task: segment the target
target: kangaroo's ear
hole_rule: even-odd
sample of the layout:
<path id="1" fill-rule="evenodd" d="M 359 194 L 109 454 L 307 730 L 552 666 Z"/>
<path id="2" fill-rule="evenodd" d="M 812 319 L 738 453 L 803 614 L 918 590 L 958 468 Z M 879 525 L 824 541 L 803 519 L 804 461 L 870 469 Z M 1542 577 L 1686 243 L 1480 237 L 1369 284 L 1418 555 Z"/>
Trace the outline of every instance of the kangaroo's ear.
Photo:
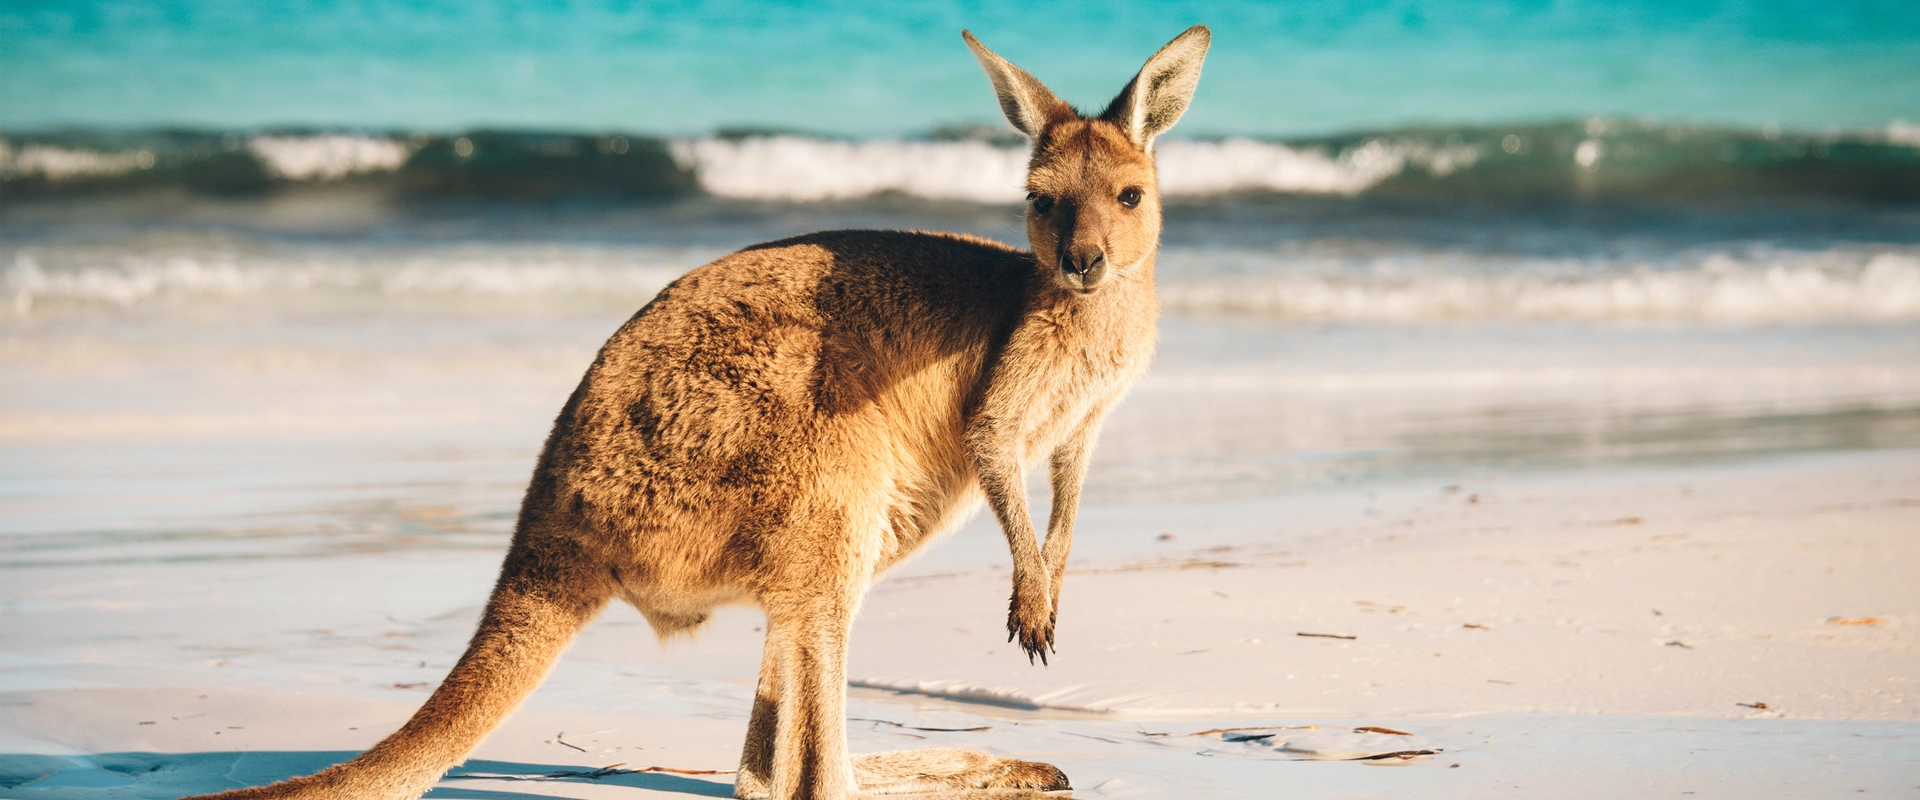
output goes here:
<path id="1" fill-rule="evenodd" d="M 990 78 L 1004 114 L 1013 126 L 1031 138 L 1038 138 L 1047 125 L 1054 120 L 1076 118 L 1077 114 L 1033 76 L 993 53 L 968 32 L 963 30 L 963 38 Z"/>
<path id="2" fill-rule="evenodd" d="M 1153 138 L 1174 125 L 1187 108 L 1197 85 L 1204 59 L 1210 44 L 1210 31 L 1205 25 L 1196 25 L 1172 40 L 1149 59 L 1139 73 L 1103 112 L 1101 118 L 1119 125 L 1138 147 L 1149 150 Z"/>

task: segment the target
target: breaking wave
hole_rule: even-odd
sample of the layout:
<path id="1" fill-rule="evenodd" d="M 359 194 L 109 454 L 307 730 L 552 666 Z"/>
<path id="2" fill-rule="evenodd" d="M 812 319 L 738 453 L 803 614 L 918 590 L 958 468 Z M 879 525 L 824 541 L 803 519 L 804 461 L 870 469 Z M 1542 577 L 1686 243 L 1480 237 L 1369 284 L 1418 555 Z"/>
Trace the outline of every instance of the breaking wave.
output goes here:
<path id="1" fill-rule="evenodd" d="M 929 199 L 995 203 L 1019 202 L 1028 156 L 1023 147 L 998 146 L 982 141 L 930 141 L 896 140 L 846 141 L 782 135 L 732 139 L 709 138 L 674 141 L 671 149 L 677 164 L 697 177 L 702 188 L 714 196 L 753 200 L 796 201 L 845 200 L 892 192 Z"/>
<path id="2" fill-rule="evenodd" d="M 985 135 L 855 140 L 778 133 L 677 139 L 621 134 L 588 135 L 499 131 L 403 136 L 357 132 L 239 134 L 211 132 L 81 133 L 0 136 L 0 190 L 22 197 L 174 186 L 211 193 L 275 192 L 344 181 L 380 188 L 402 198 L 472 196 L 527 200 L 579 197 L 653 199 L 695 194 L 750 201 L 797 202 L 840 201 L 890 194 L 940 201 L 998 204 L 1019 202 L 1027 154 L 1024 142 Z M 1409 129 L 1308 139 L 1165 139 L 1157 146 L 1163 191 L 1171 197 L 1218 197 L 1253 194 L 1620 198 L 1823 196 L 1898 202 L 1920 200 L 1920 126 L 1897 121 L 1881 129 L 1817 134 L 1713 128 L 1597 119 L 1534 125 Z"/>
<path id="3" fill-rule="evenodd" d="M 992 203 L 1021 202 L 1028 152 L 1024 145 L 996 145 L 980 141 L 921 141 L 907 140 L 841 141 L 778 135 L 740 139 L 699 139 L 674 142 L 672 150 L 677 162 L 697 177 L 705 192 L 727 198 L 788 201 L 846 200 L 891 192 L 927 199 Z M 1162 193 L 1177 197 L 1201 197 L 1248 192 L 1356 195 L 1411 167 L 1442 175 L 1470 166 L 1480 157 L 1474 148 L 1374 140 L 1340 151 L 1237 138 L 1214 141 L 1168 140 L 1157 147 Z"/>
<path id="4" fill-rule="evenodd" d="M 292 181 L 335 180 L 354 174 L 388 172 L 400 169 L 415 150 L 408 142 L 364 135 L 324 134 L 307 136 L 255 136 L 247 142 L 248 149 L 259 158 L 270 175 Z"/>

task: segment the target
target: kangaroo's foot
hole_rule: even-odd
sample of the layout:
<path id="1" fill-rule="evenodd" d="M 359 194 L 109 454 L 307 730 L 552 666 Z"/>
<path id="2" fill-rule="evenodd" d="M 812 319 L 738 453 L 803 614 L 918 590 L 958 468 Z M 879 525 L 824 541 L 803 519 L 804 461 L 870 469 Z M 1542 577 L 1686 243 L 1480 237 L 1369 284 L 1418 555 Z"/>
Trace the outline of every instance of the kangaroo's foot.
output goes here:
<path id="1" fill-rule="evenodd" d="M 1045 794 L 1071 789 L 1067 776 L 1057 768 L 1043 763 L 1001 758 L 978 752 L 952 749 L 926 749 L 858 755 L 853 758 L 854 773 L 862 796 L 936 796 L 942 800 L 1018 800 L 1061 796 Z M 752 769 L 743 769 L 736 775 L 735 796 L 744 800 L 764 800 L 771 797 L 770 780 Z"/>
<path id="2" fill-rule="evenodd" d="M 978 795 L 982 797 L 1007 797 L 1038 796 L 1038 792 L 1070 790 L 1069 780 L 1062 771 L 1049 764 L 1000 758 L 979 752 L 953 749 L 923 749 L 869 754 L 854 757 L 855 778 L 864 794 L 890 795 L 938 792 L 945 796 L 955 790 L 1016 790 L 1009 792 L 995 791 Z"/>
<path id="3" fill-rule="evenodd" d="M 771 798 L 770 779 L 765 773 L 753 770 L 743 766 L 736 774 L 735 778 L 734 793 L 735 800 L 767 800 Z"/>

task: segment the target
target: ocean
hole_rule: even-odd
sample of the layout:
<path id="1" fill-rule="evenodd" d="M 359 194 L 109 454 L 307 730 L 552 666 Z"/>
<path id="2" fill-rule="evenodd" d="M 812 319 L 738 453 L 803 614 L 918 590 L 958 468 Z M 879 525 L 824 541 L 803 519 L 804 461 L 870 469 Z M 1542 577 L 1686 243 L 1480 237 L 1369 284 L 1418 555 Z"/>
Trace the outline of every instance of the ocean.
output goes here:
<path id="1" fill-rule="evenodd" d="M 343 0 L 266 4 L 229 0 L 40 0 L 0 6 L 0 129 L 153 126 L 241 129 L 288 126 L 442 132 L 482 127 L 695 136 L 729 128 L 789 130 L 843 136 L 912 135 L 961 124 L 999 124 L 977 67 L 958 37 L 963 27 L 1083 108 L 1101 108 L 1154 49 L 1191 24 L 1210 24 L 1214 43 L 1194 107 L 1179 129 L 1186 135 L 1303 136 L 1426 125 L 1463 125 L 1601 116 L 1806 131 L 1878 128 L 1899 119 L 1920 123 L 1920 8 L 1900 0 L 1648 0 L 1296 2 L 933 2 L 902 4 L 835 2 L 416 2 Z"/>

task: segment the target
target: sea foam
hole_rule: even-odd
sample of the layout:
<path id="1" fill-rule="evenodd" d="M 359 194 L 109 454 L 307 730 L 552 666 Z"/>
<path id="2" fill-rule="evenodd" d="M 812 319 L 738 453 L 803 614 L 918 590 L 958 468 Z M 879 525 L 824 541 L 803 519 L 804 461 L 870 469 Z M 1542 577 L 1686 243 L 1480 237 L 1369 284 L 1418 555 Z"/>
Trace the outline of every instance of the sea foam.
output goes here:
<path id="1" fill-rule="evenodd" d="M 258 156 L 271 175 L 290 180 L 335 180 L 354 174 L 392 171 L 401 168 L 414 149 L 407 141 L 366 135 L 333 133 L 317 135 L 255 136 L 248 141 L 248 148 Z"/>
<path id="2" fill-rule="evenodd" d="M 1673 264 L 1587 263 L 1497 265 L 1506 269 L 1461 269 L 1442 258 L 1424 259 L 1398 274 L 1385 274 L 1364 264 L 1328 265 L 1278 261 L 1260 274 L 1229 277 L 1190 277 L 1162 280 L 1161 296 L 1164 307 L 1190 313 L 1246 313 L 1286 319 L 1393 322 L 1508 319 L 1563 320 L 1657 320 L 1755 323 L 1852 319 L 1887 320 L 1920 318 L 1920 250 L 1867 248 L 1755 254 L 1715 251 Z M 1179 262 L 1218 256 L 1174 250 L 1168 260 Z"/>
<path id="3" fill-rule="evenodd" d="M 118 175 L 139 170 L 152 169 L 157 159 L 151 150 L 137 149 L 110 151 L 29 143 L 18 147 L 0 138 L 0 179 L 15 179 L 25 177 L 39 177 L 56 183 L 80 178 Z"/>
<path id="4" fill-rule="evenodd" d="M 997 203 L 1020 201 L 1028 156 L 1025 148 L 1001 147 L 978 141 L 921 141 L 892 139 L 848 141 L 782 135 L 731 139 L 709 138 L 675 140 L 670 148 L 677 162 L 696 175 L 702 188 L 712 195 L 738 199 L 796 201 L 845 200 L 892 192 L 929 199 Z"/>
<path id="5" fill-rule="evenodd" d="M 1164 250 L 1159 295 L 1168 310 L 1192 314 L 1247 314 L 1279 319 L 1403 323 L 1488 320 L 1655 320 L 1730 323 L 1920 320 L 1920 247 L 1847 245 L 1815 250 L 1718 248 L 1675 255 L 1657 263 L 1630 259 L 1542 259 L 1409 248 L 1366 258 L 1299 252 L 1207 249 L 1175 245 Z M 722 248 L 494 244 L 246 248 L 221 245 L 93 248 L 28 246 L 1 253 L 0 290 L 18 314 L 59 306 L 135 306 L 154 302 L 217 303 L 245 297 L 251 303 L 297 302 L 299 298 L 340 294 L 444 302 L 484 299 L 570 304 L 641 304 L 679 274 L 723 254 Z"/>
<path id="6" fill-rule="evenodd" d="M 493 244 L 432 247 L 291 249 L 262 252 L 216 247 L 99 249 L 25 248 L 13 252 L 0 276 L 0 293 L 20 316 L 53 307 L 132 307 L 159 302 L 193 305 L 240 300 L 258 304 L 291 303 L 322 296 L 415 298 L 455 303 L 463 299 L 640 304 L 686 270 L 721 254 L 719 250 L 668 248 L 610 248 Z"/>

